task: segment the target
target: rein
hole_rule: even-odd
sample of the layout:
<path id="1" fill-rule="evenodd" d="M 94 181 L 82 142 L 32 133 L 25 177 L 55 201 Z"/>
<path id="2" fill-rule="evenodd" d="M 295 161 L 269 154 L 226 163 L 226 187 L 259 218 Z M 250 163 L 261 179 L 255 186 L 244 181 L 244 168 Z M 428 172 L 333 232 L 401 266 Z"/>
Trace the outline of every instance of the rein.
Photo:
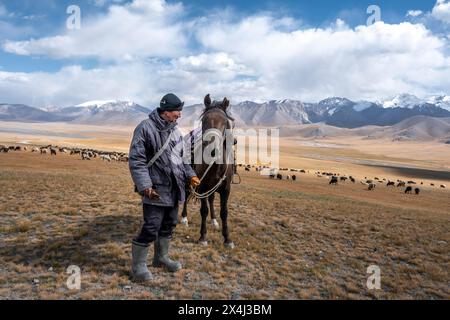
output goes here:
<path id="1" fill-rule="evenodd" d="M 226 167 L 225 172 L 221 179 L 220 178 L 216 185 L 209 190 L 203 193 L 199 193 L 191 186 L 190 185 L 190 190 L 191 196 L 197 199 L 202 199 L 207 198 L 215 192 L 221 185 L 226 178 L 227 176 L 228 170 L 230 166 L 227 163 Z M 212 109 L 206 111 L 203 115 L 203 116 L 208 112 L 212 110 L 219 110 L 224 113 L 231 128 L 233 133 L 234 133 L 234 129 L 235 125 L 234 123 L 234 119 L 229 116 L 226 112 L 220 109 L 216 109 L 212 108 Z M 209 163 L 209 164 L 207 168 L 202 176 L 200 180 L 200 185 L 215 162 L 215 160 L 214 160 Z M 224 134 L 225 133 L 222 133 L 222 139 Z M 240 176 L 239 178 L 239 184 L 240 182 Z"/>

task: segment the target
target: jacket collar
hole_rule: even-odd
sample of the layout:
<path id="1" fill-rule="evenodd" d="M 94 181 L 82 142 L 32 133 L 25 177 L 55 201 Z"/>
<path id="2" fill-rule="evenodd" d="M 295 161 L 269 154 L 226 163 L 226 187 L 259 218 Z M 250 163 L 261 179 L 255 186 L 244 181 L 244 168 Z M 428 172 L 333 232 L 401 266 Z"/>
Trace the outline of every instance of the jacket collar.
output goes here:
<path id="1" fill-rule="evenodd" d="M 177 122 L 175 122 L 171 123 L 163 119 L 159 114 L 156 109 L 150 113 L 149 117 L 154 123 L 156 127 L 159 131 L 169 131 L 176 127 L 177 126 Z"/>

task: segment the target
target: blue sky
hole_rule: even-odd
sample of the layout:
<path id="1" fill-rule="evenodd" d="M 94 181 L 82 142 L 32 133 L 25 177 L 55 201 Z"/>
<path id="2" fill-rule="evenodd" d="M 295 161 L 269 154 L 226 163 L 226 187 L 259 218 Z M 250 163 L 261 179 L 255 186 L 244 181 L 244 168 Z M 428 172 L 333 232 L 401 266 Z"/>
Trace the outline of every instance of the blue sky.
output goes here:
<path id="1" fill-rule="evenodd" d="M 36 104 L 72 104 L 95 99 L 131 99 L 145 105 L 154 104 L 165 91 L 176 91 L 193 103 L 208 90 L 219 95 L 228 95 L 237 100 L 249 99 L 258 100 L 285 98 L 315 100 L 332 95 L 346 96 L 356 99 L 380 99 L 406 91 L 421 96 L 449 93 L 449 78 L 450 4 L 448 0 L 370 1 L 353 0 L 341 1 L 327 0 L 305 1 L 231 1 L 95 0 L 78 1 L 64 0 L 0 0 L 0 95 L 9 102 Z M 78 5 L 81 11 L 81 30 L 68 30 L 65 23 L 69 16 L 65 11 L 69 5 Z M 381 21 L 373 26 L 366 26 L 368 5 L 378 5 L 381 11 Z"/>

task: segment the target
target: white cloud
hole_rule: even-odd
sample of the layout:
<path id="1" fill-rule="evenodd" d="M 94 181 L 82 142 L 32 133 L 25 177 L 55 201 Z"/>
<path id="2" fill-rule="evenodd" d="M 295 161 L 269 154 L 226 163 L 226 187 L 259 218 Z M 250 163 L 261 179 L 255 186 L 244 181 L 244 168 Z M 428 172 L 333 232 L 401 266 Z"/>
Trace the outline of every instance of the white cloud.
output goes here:
<path id="1" fill-rule="evenodd" d="M 245 19 L 236 24 L 220 20 L 197 32 L 199 40 L 208 50 L 227 51 L 235 61 L 257 71 L 261 80 L 270 85 L 266 93 L 267 98 L 295 98 L 314 100 L 333 95 L 346 96 L 350 98 L 374 98 L 404 92 L 409 92 L 420 95 L 434 87 L 450 89 L 450 62 L 444 51 L 445 44 L 444 40 L 434 36 L 423 26 L 419 24 L 402 23 L 397 25 L 391 25 L 379 22 L 371 26 L 360 26 L 354 29 L 344 28 L 342 22 L 327 29 L 311 29 L 282 32 L 273 27 L 274 23 L 270 17 L 253 16 Z"/>
<path id="2" fill-rule="evenodd" d="M 436 18 L 437 19 L 450 24 L 450 1 L 446 0 L 437 0 L 436 4 L 433 9 L 432 12 L 432 16 Z"/>
<path id="3" fill-rule="evenodd" d="M 182 22 L 177 19 L 182 16 L 183 8 L 182 4 L 168 4 L 162 0 L 136 0 L 131 3 L 123 5 L 113 5 L 109 7 L 107 14 L 86 18 L 81 11 L 81 30 L 65 30 L 62 35 L 24 41 L 6 41 L 3 45 L 3 49 L 7 52 L 22 55 L 42 55 L 57 58 L 95 57 L 104 60 L 124 60 L 137 59 L 150 56 L 165 57 L 173 57 L 185 52 L 187 43 Z"/>
<path id="4" fill-rule="evenodd" d="M 417 17 L 422 15 L 424 13 L 420 10 L 410 10 L 407 12 L 407 16 L 412 17 Z"/>
<path id="5" fill-rule="evenodd" d="M 154 60 L 125 63 L 96 69 L 86 70 L 79 66 L 72 66 L 66 67 L 55 73 L 37 72 L 28 73 L 0 72 L 0 95 L 3 101 L 28 104 L 33 106 L 54 105 L 71 105 L 94 99 L 105 100 L 110 99 L 131 100 L 146 106 L 151 106 L 158 101 L 165 92 L 175 92 L 189 104 L 200 103 L 203 96 L 209 92 L 218 96 L 228 95 L 237 101 L 250 97 L 248 93 L 262 94 L 263 88 L 251 78 L 234 79 L 236 74 L 244 74 L 249 71 L 237 64 L 224 53 L 217 54 L 181 57 L 163 65 L 160 60 Z"/>
<path id="6" fill-rule="evenodd" d="M 57 36 L 25 41 L 4 43 L 5 51 L 23 55 L 42 55 L 61 58 L 84 57 L 92 56 L 111 62 L 89 71 L 78 66 L 66 67 L 55 73 L 0 73 L 0 96 L 8 102 L 19 102 L 39 106 L 45 104 L 68 105 L 96 99 L 130 99 L 147 106 L 157 102 L 164 93 L 174 91 L 188 103 L 199 103 L 206 93 L 230 97 L 233 101 L 279 99 L 287 98 L 315 101 L 331 96 L 344 96 L 351 99 L 367 99 L 374 100 L 406 92 L 422 97 L 433 93 L 450 91 L 450 58 L 447 51 L 450 39 L 434 34 L 421 23 L 386 24 L 382 22 L 350 28 L 341 18 L 326 28 L 301 28 L 299 22 L 291 18 L 275 18 L 268 14 L 260 14 L 239 19 L 229 14 L 200 17 L 189 20 L 184 14 L 182 4 L 168 4 L 163 1 L 136 0 L 132 3 L 110 6 L 107 14 L 82 23 L 83 29 Z M 446 4 L 442 1 L 435 6 Z"/>

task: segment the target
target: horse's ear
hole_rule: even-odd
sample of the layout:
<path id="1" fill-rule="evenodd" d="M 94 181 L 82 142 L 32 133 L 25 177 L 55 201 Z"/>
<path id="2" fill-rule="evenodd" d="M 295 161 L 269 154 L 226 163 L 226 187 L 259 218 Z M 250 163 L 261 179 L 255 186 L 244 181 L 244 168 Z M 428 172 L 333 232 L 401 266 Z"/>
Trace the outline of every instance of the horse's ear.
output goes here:
<path id="1" fill-rule="evenodd" d="M 225 97 L 222 103 L 222 104 L 224 111 L 227 109 L 230 103 L 230 101 Z"/>
<path id="2" fill-rule="evenodd" d="M 204 103 L 206 107 L 210 107 L 211 105 L 211 101 L 210 94 L 207 94 L 204 99 Z"/>

